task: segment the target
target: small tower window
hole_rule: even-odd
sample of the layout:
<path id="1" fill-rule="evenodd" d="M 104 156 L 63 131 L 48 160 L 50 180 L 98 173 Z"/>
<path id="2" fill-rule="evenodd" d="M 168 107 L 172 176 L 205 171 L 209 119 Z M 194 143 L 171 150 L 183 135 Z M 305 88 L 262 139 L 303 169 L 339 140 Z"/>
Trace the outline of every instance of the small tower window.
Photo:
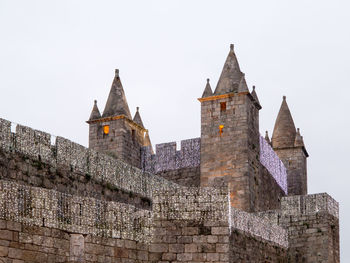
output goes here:
<path id="1" fill-rule="evenodd" d="M 219 131 L 220 137 L 222 135 L 224 127 L 224 125 L 219 125 Z"/>
<path id="2" fill-rule="evenodd" d="M 226 102 L 221 102 L 220 104 L 220 108 L 221 112 L 225 112 L 226 110 Z"/>
<path id="3" fill-rule="evenodd" d="M 107 134 L 108 136 L 110 129 L 109 125 L 104 125 L 103 128 L 103 132 L 106 136 Z"/>

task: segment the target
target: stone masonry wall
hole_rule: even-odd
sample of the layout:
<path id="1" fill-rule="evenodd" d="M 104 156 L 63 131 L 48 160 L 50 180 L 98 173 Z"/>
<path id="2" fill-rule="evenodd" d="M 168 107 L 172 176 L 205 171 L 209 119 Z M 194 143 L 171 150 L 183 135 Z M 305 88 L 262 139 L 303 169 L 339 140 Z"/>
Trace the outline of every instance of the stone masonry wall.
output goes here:
<path id="1" fill-rule="evenodd" d="M 107 153 L 112 155 L 116 158 L 125 162 L 133 166 L 140 168 L 141 160 L 141 155 L 140 150 L 143 145 L 144 141 L 144 130 L 139 126 L 132 121 L 126 118 L 121 118 L 119 119 L 102 122 L 89 123 L 89 148 L 95 150 L 99 152 Z M 105 134 L 103 131 L 103 125 L 109 125 L 109 133 Z"/>
<path id="2" fill-rule="evenodd" d="M 285 194 L 288 194 L 287 177 L 287 171 L 283 163 L 279 158 L 270 145 L 261 135 L 260 137 L 260 161 L 263 166 L 267 169 L 278 184 L 283 190 Z"/>
<path id="3" fill-rule="evenodd" d="M 261 263 L 259 262 L 287 263 L 288 259 L 287 248 L 278 246 L 272 242 L 267 241 L 255 236 L 246 233 L 239 230 L 233 230 L 230 235 L 229 243 L 230 245 L 230 250 L 229 254 L 230 262 L 239 263 L 248 262 L 252 262 Z"/>
<path id="4" fill-rule="evenodd" d="M 286 252 L 287 240 L 286 231 L 280 227 L 270 225 L 268 221 L 263 220 L 251 214 L 231 208 L 226 187 L 222 189 L 204 188 L 190 188 L 174 191 L 161 191 L 154 194 L 154 237 L 150 246 L 150 260 L 166 262 L 176 261 L 195 262 L 247 262 L 234 260 L 249 257 L 263 259 L 267 253 L 272 252 L 271 258 L 282 259 L 286 262 Z M 248 243 L 251 250 L 245 251 L 243 245 Z M 240 236 L 236 235 L 239 231 Z"/>
<path id="5" fill-rule="evenodd" d="M 280 149 L 278 148 L 274 150 L 282 161 L 287 169 L 288 179 L 288 195 L 307 195 L 307 162 L 306 155 L 304 151 L 303 147 L 294 147 L 292 148 L 284 148 Z"/>
<path id="6" fill-rule="evenodd" d="M 152 212 L 147 210 L 138 209 L 133 206 L 121 203 L 103 201 L 91 198 L 65 194 L 57 191 L 34 187 L 27 186 L 8 181 L 0 181 L 0 219 L 10 221 L 21 223 L 25 225 L 32 226 L 46 227 L 63 230 L 71 233 L 90 234 L 96 236 L 118 238 L 149 242 L 151 238 L 151 230 Z"/>
<path id="7" fill-rule="evenodd" d="M 61 137 L 57 137 L 53 144 L 51 144 L 52 139 L 50 134 L 35 130 L 25 126 L 17 125 L 15 134 L 11 132 L 11 122 L 0 119 L 0 150 L 8 154 L 3 160 L 3 175 L 9 176 L 14 176 L 14 172 L 8 173 L 9 167 L 6 163 L 6 158 L 11 161 L 13 155 L 19 154 L 23 156 L 22 162 L 25 163 L 26 159 L 30 159 L 33 163 L 32 167 L 23 166 L 17 163 L 15 168 L 29 168 L 20 172 L 23 177 L 27 176 L 33 168 L 42 168 L 47 165 L 50 174 L 45 179 L 54 179 L 52 175 L 63 176 L 71 176 L 73 180 L 80 179 L 84 183 L 88 179 L 105 186 L 110 190 L 133 194 L 151 200 L 154 189 L 164 189 L 177 187 L 177 185 L 158 176 L 147 173 L 105 154 L 103 154 L 87 148 Z M 22 181 L 31 181 L 30 183 L 35 185 L 35 181 L 44 181 L 44 178 L 30 178 Z M 71 173 L 56 174 L 58 170 L 70 171 Z M 70 188 L 68 192 L 74 193 L 76 189 Z M 55 181 L 50 182 L 55 186 Z M 45 183 L 42 184 L 41 187 L 45 187 Z M 16 180 L 21 178 L 11 178 Z"/>
<path id="8" fill-rule="evenodd" d="M 149 147 L 143 147 L 141 153 L 141 165 L 143 170 L 154 174 L 183 186 L 189 186 L 191 187 L 200 185 L 200 138 L 193 138 L 195 139 L 181 140 L 181 148 L 178 152 L 176 149 L 176 142 L 160 144 L 156 145 L 156 154 L 152 155 Z"/>
<path id="9" fill-rule="evenodd" d="M 125 240 L 113 238 L 97 237 L 92 235 L 70 234 L 63 230 L 45 227 L 30 226 L 10 221 L 0 220 L 0 262 L 9 263 L 25 263 L 29 262 L 34 263 L 48 263 L 68 262 L 72 263 L 79 262 L 103 262 L 110 263 L 115 262 L 144 263 L 148 262 L 148 245 L 143 243 L 130 240 Z"/>
<path id="10" fill-rule="evenodd" d="M 188 168 L 199 167 L 200 163 L 200 138 L 181 140 L 181 148 L 178 152 L 176 149 L 176 142 L 165 143 L 156 145 L 156 154 L 152 155 L 149 148 L 143 146 L 142 153 L 142 169 L 148 172 L 157 174 L 161 172 L 166 171 Z"/>
<path id="11" fill-rule="evenodd" d="M 272 224 L 277 224 L 287 229 L 289 246 L 288 252 L 289 262 L 324 262 L 337 263 L 340 261 L 339 256 L 339 220 L 338 203 L 327 194 L 313 194 L 315 195 L 283 197 L 281 201 L 281 210 L 263 212 L 258 215 L 269 220 Z"/>
<path id="12" fill-rule="evenodd" d="M 200 168 L 199 166 L 197 167 L 193 167 L 183 168 L 175 170 L 164 171 L 157 173 L 157 175 L 167 180 L 172 181 L 182 186 L 191 187 L 199 187 L 200 185 Z"/>

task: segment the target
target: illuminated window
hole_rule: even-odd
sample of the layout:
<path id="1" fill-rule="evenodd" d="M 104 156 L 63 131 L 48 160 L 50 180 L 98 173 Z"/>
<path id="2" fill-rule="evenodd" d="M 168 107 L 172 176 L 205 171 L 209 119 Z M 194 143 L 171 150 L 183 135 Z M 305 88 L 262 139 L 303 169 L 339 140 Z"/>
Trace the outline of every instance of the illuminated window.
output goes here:
<path id="1" fill-rule="evenodd" d="M 219 131 L 220 135 L 221 136 L 223 132 L 224 125 L 220 125 L 219 127 Z"/>
<path id="2" fill-rule="evenodd" d="M 226 110 L 226 102 L 221 102 L 220 104 L 220 108 L 221 112 L 225 112 Z"/>
<path id="3" fill-rule="evenodd" d="M 103 131 L 105 135 L 108 135 L 109 133 L 109 127 L 110 129 L 109 125 L 104 125 L 103 127 Z"/>

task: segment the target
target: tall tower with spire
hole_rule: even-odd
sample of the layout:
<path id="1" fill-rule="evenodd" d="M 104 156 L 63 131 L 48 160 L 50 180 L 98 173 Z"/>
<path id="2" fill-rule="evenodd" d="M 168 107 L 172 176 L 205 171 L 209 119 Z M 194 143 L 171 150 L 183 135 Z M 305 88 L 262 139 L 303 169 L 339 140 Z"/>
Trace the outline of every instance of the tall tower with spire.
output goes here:
<path id="1" fill-rule="evenodd" d="M 141 161 L 141 147 L 150 143 L 148 133 L 143 124 L 138 107 L 134 118 L 132 118 L 120 78 L 118 69 L 116 69 L 114 78 L 106 104 L 102 116 L 97 106 L 97 101 L 95 100 L 92 112 L 88 121 L 89 127 L 89 148 L 110 154 L 117 158 L 137 167 L 140 167 Z"/>
<path id="2" fill-rule="evenodd" d="M 284 164 L 287 170 L 288 194 L 291 195 L 307 195 L 307 160 L 308 154 L 305 147 L 302 136 L 300 134 L 300 130 L 295 128 L 294 122 L 287 103 L 285 95 L 284 97 L 276 120 L 271 141 L 272 147 Z"/>
<path id="3" fill-rule="evenodd" d="M 259 160 L 259 111 L 261 107 L 254 88 L 253 93 L 250 93 L 247 86 L 244 73 L 241 72 L 234 50 L 234 46 L 230 45 L 230 50 L 223 68 L 221 75 L 214 92 L 213 93 L 208 80 L 202 96 L 199 100 L 201 103 L 201 153 L 200 176 L 201 186 L 228 186 L 230 192 L 231 204 L 236 207 L 246 211 L 254 211 L 256 206 L 257 181 L 258 181 L 260 165 Z"/>

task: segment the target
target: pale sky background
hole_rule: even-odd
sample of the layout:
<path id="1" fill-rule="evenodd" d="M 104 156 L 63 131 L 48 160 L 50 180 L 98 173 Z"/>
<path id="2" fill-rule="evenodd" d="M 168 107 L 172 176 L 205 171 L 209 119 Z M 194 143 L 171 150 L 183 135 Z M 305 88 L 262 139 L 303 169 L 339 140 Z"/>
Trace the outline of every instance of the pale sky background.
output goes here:
<path id="1" fill-rule="evenodd" d="M 260 112 L 260 132 L 269 131 L 271 135 L 283 95 L 285 94 L 296 125 L 300 128 L 309 154 L 308 165 L 308 177 L 309 193 L 327 192 L 340 203 L 341 245 L 342 262 L 350 262 L 350 226 L 349 177 L 350 79 L 349 75 L 350 65 L 350 1 L 323 1 L 319 0 L 287 1 L 280 0 L 234 1 L 175 0 L 171 1 L 101 1 L 73 0 L 66 1 L 0 0 L 0 117 L 47 132 L 65 137 L 86 146 L 88 142 L 88 125 L 84 122 L 89 118 L 94 98 L 98 100 L 99 110 L 103 111 L 116 68 L 120 68 L 120 74 L 132 115 L 138 105 L 144 124 L 149 130 L 153 144 L 191 138 L 200 136 L 200 104 L 197 100 L 201 95 L 205 86 L 206 78 L 210 78 L 214 90 L 229 49 L 229 44 L 234 43 L 237 56 L 249 86 L 256 85 L 257 93 L 263 108 Z"/>

